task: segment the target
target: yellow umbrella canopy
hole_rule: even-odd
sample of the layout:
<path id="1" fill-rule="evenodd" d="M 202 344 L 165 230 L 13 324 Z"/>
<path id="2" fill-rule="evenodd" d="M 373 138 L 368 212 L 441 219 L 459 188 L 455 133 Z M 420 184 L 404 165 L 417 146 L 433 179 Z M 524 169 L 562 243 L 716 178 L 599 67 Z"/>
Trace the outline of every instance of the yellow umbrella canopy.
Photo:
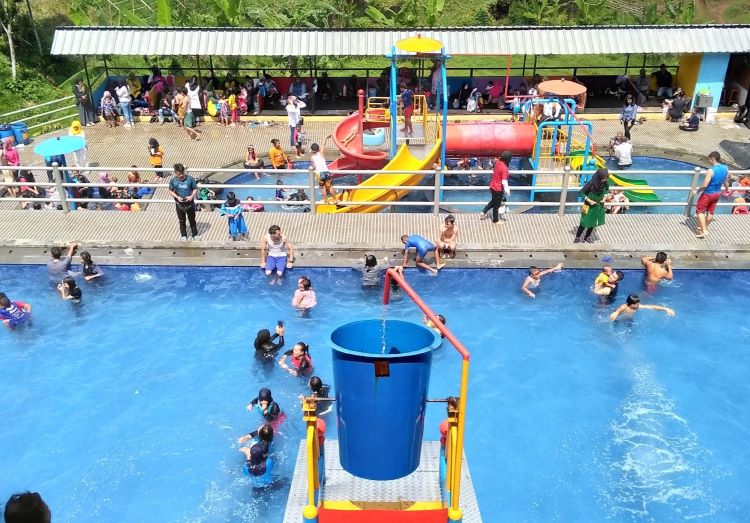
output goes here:
<path id="1" fill-rule="evenodd" d="M 424 37 L 418 34 L 417 36 L 404 39 L 396 42 L 395 46 L 402 51 L 418 53 L 422 53 L 439 52 L 442 48 L 442 44 L 441 42 L 431 38 Z"/>

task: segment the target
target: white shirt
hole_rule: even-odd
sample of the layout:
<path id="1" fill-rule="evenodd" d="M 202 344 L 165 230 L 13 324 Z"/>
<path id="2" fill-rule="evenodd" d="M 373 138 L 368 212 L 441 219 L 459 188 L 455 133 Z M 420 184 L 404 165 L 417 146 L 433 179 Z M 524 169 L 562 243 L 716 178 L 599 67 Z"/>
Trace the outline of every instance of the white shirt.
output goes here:
<path id="1" fill-rule="evenodd" d="M 543 112 L 544 116 L 551 118 L 555 118 L 559 117 L 561 110 L 560 104 L 556 102 L 549 102 L 544 104 L 543 108 Z"/>
<path id="2" fill-rule="evenodd" d="M 327 163 L 322 153 L 316 153 L 311 156 L 311 160 L 313 164 L 316 173 L 326 172 L 328 169 Z"/>
<path id="3" fill-rule="evenodd" d="M 633 147 L 631 143 L 627 142 L 624 142 L 614 147 L 614 151 L 615 155 L 618 159 L 618 166 L 628 166 L 632 165 L 632 155 Z"/>
<path id="4" fill-rule="evenodd" d="M 286 110 L 288 114 L 288 120 L 289 126 L 294 127 L 298 124 L 301 117 L 300 113 L 301 109 L 306 107 L 305 103 L 299 100 L 297 100 L 295 104 L 286 104 Z"/>
<path id="5" fill-rule="evenodd" d="M 201 104 L 199 94 L 200 87 L 197 84 L 195 90 L 191 90 L 190 86 L 190 82 L 186 82 L 185 86 L 187 90 L 187 95 L 190 101 L 190 105 L 191 109 L 201 109 Z"/>
<path id="6" fill-rule="evenodd" d="M 129 89 L 126 84 L 125 86 L 117 87 L 115 90 L 116 93 L 121 104 L 122 103 L 128 103 L 131 101 L 131 97 Z"/>

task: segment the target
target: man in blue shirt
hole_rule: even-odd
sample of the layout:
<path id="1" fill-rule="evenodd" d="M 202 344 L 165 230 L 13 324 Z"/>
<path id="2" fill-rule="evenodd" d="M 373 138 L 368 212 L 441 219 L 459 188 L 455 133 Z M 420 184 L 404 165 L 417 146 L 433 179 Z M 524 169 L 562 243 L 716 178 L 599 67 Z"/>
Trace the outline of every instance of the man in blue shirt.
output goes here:
<path id="1" fill-rule="evenodd" d="M 728 190 L 728 168 L 725 164 L 721 162 L 720 152 L 714 151 L 707 156 L 712 167 L 706 170 L 706 174 L 702 186 L 696 190 L 696 194 L 700 194 L 696 206 L 696 215 L 699 224 L 695 231 L 698 238 L 704 238 L 708 231 L 708 227 L 713 220 L 716 206 L 721 196 L 722 190 Z"/>
<path id="2" fill-rule="evenodd" d="M 406 267 L 408 263 L 408 253 L 410 248 L 415 248 L 416 252 L 416 265 L 430 271 L 435 274 L 446 264 L 440 263 L 440 259 L 437 247 L 433 243 L 418 235 L 414 234 L 410 235 L 403 235 L 401 238 L 402 243 L 404 243 L 403 258 L 403 267 Z M 435 256 L 435 268 L 424 262 L 424 258 L 429 252 L 433 252 Z"/>
<path id="3" fill-rule="evenodd" d="M 192 176 L 187 175 L 183 164 L 178 163 L 174 165 L 174 171 L 175 177 L 169 182 L 169 193 L 175 200 L 181 235 L 181 241 L 187 241 L 187 234 L 186 219 L 189 221 L 193 240 L 198 241 L 202 238 L 198 233 L 195 217 L 196 210 L 194 201 L 198 191 L 196 182 Z"/>
<path id="4" fill-rule="evenodd" d="M 399 130 L 409 136 L 413 136 L 413 129 L 411 120 L 414 110 L 414 96 L 410 86 L 401 85 L 401 100 L 403 108 L 404 122 L 404 128 Z"/>

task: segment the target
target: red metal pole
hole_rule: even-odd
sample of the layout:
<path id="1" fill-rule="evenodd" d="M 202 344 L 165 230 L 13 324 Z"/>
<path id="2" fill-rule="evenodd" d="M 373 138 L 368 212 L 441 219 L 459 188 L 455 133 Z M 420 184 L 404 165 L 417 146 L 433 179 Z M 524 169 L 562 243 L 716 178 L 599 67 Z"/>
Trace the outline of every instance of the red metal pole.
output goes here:
<path id="1" fill-rule="evenodd" d="M 445 325 L 441 322 L 437 316 L 406 281 L 402 275 L 392 269 L 388 269 L 386 272 L 384 293 L 383 298 L 383 303 L 388 305 L 391 279 L 395 279 L 406 293 L 430 320 L 440 332 L 456 349 L 461 355 L 463 359 L 468 362 L 470 358 L 470 353 Z"/>
<path id="2" fill-rule="evenodd" d="M 509 79 L 509 75 L 510 77 L 512 59 L 511 55 L 507 55 L 506 75 L 505 84 L 505 88 L 504 99 L 508 99 Z"/>

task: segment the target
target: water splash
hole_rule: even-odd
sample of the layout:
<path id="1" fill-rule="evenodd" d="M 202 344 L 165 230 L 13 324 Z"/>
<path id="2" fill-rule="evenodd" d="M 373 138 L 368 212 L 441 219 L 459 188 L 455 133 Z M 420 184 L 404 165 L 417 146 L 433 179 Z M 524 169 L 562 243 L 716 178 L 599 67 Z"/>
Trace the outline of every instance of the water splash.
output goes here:
<path id="1" fill-rule="evenodd" d="M 137 282 L 142 283 L 146 282 L 151 281 L 153 277 L 151 274 L 143 272 L 139 272 L 134 275 L 134 280 Z"/>
<path id="2" fill-rule="evenodd" d="M 632 389 L 621 405 L 621 417 L 611 422 L 610 433 L 604 452 L 607 481 L 601 493 L 612 519 L 621 519 L 624 515 L 635 521 L 670 521 L 676 519 L 685 520 L 709 518 L 718 511 L 717 502 L 702 480 L 709 466 L 710 452 L 700 447 L 697 435 L 690 429 L 688 421 L 676 413 L 674 402 L 667 397 L 666 390 L 654 377 L 651 365 L 636 361 L 632 370 Z"/>

